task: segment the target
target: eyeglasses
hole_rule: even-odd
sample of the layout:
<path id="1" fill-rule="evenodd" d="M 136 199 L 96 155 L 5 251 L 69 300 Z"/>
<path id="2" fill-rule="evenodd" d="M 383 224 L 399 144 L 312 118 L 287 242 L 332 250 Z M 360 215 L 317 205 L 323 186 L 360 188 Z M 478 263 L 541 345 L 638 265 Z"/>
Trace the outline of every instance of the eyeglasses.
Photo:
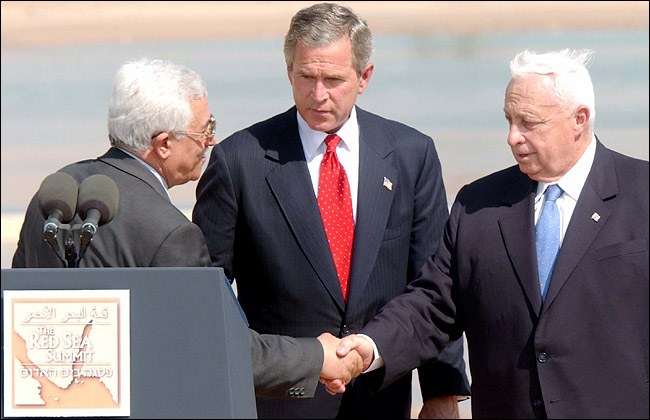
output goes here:
<path id="1" fill-rule="evenodd" d="M 174 131 L 174 133 L 179 134 L 197 136 L 202 136 L 208 139 L 213 138 L 216 134 L 216 121 L 213 115 L 210 116 L 206 129 L 203 133 L 188 132 L 182 131 Z"/>

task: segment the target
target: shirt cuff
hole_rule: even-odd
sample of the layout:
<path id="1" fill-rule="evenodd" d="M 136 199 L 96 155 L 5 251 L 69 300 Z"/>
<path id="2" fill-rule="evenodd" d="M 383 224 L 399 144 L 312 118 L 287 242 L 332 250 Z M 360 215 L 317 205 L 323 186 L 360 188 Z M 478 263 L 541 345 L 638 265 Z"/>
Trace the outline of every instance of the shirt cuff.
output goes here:
<path id="1" fill-rule="evenodd" d="M 385 365 L 384 361 L 381 355 L 379 354 L 378 349 L 374 341 L 368 336 L 364 334 L 358 334 L 358 336 L 366 338 L 371 344 L 373 348 L 374 357 L 373 361 L 368 368 L 361 373 L 367 373 L 373 371 L 382 367 Z"/>

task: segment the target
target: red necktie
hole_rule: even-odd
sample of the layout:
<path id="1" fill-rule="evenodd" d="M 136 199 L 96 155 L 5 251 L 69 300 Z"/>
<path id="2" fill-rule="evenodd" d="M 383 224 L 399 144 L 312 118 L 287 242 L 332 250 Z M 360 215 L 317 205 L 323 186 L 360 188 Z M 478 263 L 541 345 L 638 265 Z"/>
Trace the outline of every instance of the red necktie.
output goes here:
<path id="1" fill-rule="evenodd" d="M 327 148 L 321 163 L 318 190 L 318 203 L 321 215 L 341 286 L 344 299 L 347 303 L 348 282 L 350 272 L 352 248 L 354 233 L 354 225 L 350 187 L 346 173 L 337 156 L 336 149 L 341 139 L 338 135 L 333 134 L 326 137 L 325 141 Z"/>

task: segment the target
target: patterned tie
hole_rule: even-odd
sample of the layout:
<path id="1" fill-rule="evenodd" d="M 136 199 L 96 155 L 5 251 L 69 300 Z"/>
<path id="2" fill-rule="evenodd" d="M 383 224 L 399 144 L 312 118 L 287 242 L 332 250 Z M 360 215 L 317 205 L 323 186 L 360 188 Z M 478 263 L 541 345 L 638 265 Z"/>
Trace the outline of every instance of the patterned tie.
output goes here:
<path id="1" fill-rule="evenodd" d="M 354 233 L 354 225 L 350 187 L 346 173 L 339 161 L 336 152 L 337 146 L 342 139 L 336 134 L 326 136 L 325 141 L 327 148 L 321 163 L 318 190 L 318 203 L 326 234 L 341 286 L 344 299 L 347 304 L 348 283 L 351 263 L 352 248 Z"/>
<path id="2" fill-rule="evenodd" d="M 560 244 L 560 223 L 559 212 L 555 201 L 562 195 L 563 191 L 558 185 L 554 184 L 547 187 L 545 194 L 545 199 L 541 215 L 536 226 L 536 244 L 538 272 L 543 302 L 545 300 L 554 264 L 556 259 Z"/>

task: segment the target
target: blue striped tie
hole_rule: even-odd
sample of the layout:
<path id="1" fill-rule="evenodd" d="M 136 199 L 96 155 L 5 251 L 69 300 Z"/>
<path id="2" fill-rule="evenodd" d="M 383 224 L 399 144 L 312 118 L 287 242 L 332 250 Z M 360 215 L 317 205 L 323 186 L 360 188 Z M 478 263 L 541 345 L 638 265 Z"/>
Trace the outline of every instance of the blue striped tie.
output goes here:
<path id="1" fill-rule="evenodd" d="M 543 301 L 545 300 L 552 272 L 560 245 L 560 223 L 559 212 L 555 201 L 562 195 L 563 191 L 557 184 L 549 185 L 545 193 L 545 200 L 541 215 L 536 226 L 536 244 L 538 271 L 541 292 Z"/>

